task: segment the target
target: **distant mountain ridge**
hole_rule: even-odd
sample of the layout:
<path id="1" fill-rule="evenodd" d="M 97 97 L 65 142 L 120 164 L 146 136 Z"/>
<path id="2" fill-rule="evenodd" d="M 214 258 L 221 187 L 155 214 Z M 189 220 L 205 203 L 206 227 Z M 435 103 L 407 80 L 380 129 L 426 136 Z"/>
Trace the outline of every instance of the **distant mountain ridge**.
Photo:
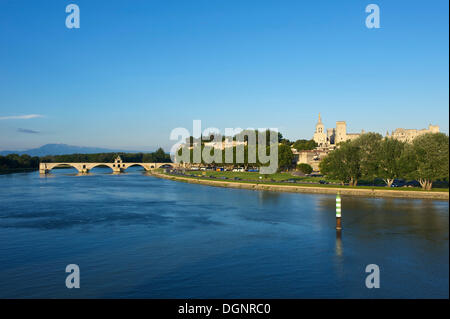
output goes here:
<path id="1" fill-rule="evenodd" d="M 20 151 L 0 151 L 0 155 L 4 156 L 10 154 L 20 154 L 18 155 L 27 154 L 33 156 L 59 155 L 74 154 L 81 154 L 104 153 L 118 152 L 131 153 L 137 153 L 140 151 L 132 151 L 109 149 L 105 148 L 91 147 L 76 146 L 64 144 L 46 144 L 38 148 L 31 149 Z"/>

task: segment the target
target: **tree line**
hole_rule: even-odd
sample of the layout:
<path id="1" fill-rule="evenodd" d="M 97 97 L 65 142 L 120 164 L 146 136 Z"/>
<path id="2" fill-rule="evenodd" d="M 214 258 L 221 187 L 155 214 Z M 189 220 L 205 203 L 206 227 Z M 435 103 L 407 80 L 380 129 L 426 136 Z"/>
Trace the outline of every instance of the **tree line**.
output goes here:
<path id="1" fill-rule="evenodd" d="M 0 172 L 4 172 L 20 170 L 29 169 L 38 169 L 39 165 L 39 157 L 32 157 L 28 155 L 9 154 L 5 156 L 0 156 Z"/>
<path id="2" fill-rule="evenodd" d="M 49 163 L 62 162 L 66 162 L 71 163 L 76 162 L 97 163 L 109 163 L 113 162 L 118 155 L 122 158 L 123 162 L 136 162 L 138 163 L 147 162 L 154 163 L 152 162 L 164 163 L 172 162 L 169 154 L 165 153 L 163 149 L 159 148 L 157 151 L 150 153 L 126 153 L 122 152 L 108 153 L 80 154 L 52 155 L 44 156 L 40 158 L 41 162 Z"/>
<path id="3" fill-rule="evenodd" d="M 57 162 L 66 163 L 83 162 L 90 163 L 94 162 L 105 163 L 113 162 L 119 154 L 124 162 L 135 162 L 140 163 L 144 162 L 170 163 L 171 161 L 170 155 L 165 153 L 163 149 L 159 148 L 157 151 L 150 153 L 105 153 L 83 154 L 51 155 L 40 157 L 33 157 L 26 155 L 10 154 L 6 156 L 0 156 L 0 172 L 5 172 L 26 169 L 39 169 L 39 162 L 48 163 L 53 163 Z"/>
<path id="4" fill-rule="evenodd" d="M 202 156 L 199 163 L 195 162 L 194 149 L 184 150 L 189 152 L 189 163 L 200 164 L 206 166 L 217 166 L 232 167 L 241 166 L 245 168 L 258 168 L 267 164 L 260 163 L 259 156 L 255 156 L 254 161 L 251 154 L 259 154 L 258 152 L 259 144 L 251 146 L 246 145 L 241 147 L 244 149 L 243 156 L 243 161 L 238 161 L 237 154 L 237 147 L 235 146 L 222 149 L 215 149 L 209 146 L 201 145 L 201 153 L 208 152 L 211 157 L 215 155 L 221 159 L 217 161 L 213 160 L 212 163 L 207 163 Z M 292 168 L 294 164 L 293 163 L 294 156 L 289 146 L 282 144 L 278 144 L 278 171 L 285 170 Z M 184 163 L 181 159 L 183 150 L 181 147 L 178 151 L 178 158 L 180 163 Z M 232 153 L 232 160 L 227 162 L 226 152 L 230 152 L 230 148 Z M 270 152 L 270 146 L 265 146 L 267 156 Z"/>
<path id="5" fill-rule="evenodd" d="M 434 181 L 449 181 L 449 137 L 442 133 L 428 133 L 415 138 L 412 143 L 406 143 L 389 137 L 383 138 L 379 133 L 366 133 L 356 139 L 340 143 L 337 149 L 333 150 L 320 162 L 319 166 L 321 173 L 332 179 L 335 179 L 355 187 L 360 179 L 372 181 L 380 177 L 390 187 L 396 179 L 417 180 L 423 189 L 430 190 Z"/>
<path id="6" fill-rule="evenodd" d="M 190 137 L 187 144 L 181 146 L 177 153 L 178 161 L 182 163 L 181 159 L 184 152 L 189 151 L 189 163 L 200 164 L 207 166 L 216 166 L 218 165 L 228 167 L 242 166 L 245 168 L 256 168 L 269 165 L 261 163 L 257 155 L 253 161 L 251 154 L 258 154 L 259 144 L 259 133 L 265 133 L 265 143 L 262 147 L 266 149 L 266 155 L 270 155 L 270 134 L 275 133 L 268 130 L 264 131 L 252 130 L 245 130 L 231 137 L 227 137 L 219 135 L 211 135 L 207 138 L 203 137 L 198 138 Z M 287 170 L 293 167 L 294 156 L 291 149 L 293 143 L 283 137 L 282 133 L 276 132 L 278 147 L 278 171 Z M 206 146 L 205 143 L 215 140 L 224 142 L 226 138 L 235 141 L 253 142 L 240 146 L 231 146 L 220 149 L 215 149 L 211 146 Z M 213 158 L 215 154 L 219 158 L 217 161 L 213 160 L 212 163 L 206 163 L 203 157 L 200 159 L 200 163 L 195 163 L 194 150 L 188 147 L 195 145 L 193 143 L 199 143 L 201 147 L 201 154 L 208 153 Z M 243 161 L 237 159 L 237 149 L 241 147 L 244 149 L 243 156 Z M 226 155 L 232 148 L 232 161 L 226 161 Z"/>
<path id="7" fill-rule="evenodd" d="M 213 156 L 214 152 L 214 147 L 205 146 L 205 143 L 215 140 L 224 142 L 226 138 L 230 140 L 249 142 L 249 136 L 254 136 L 256 146 L 246 145 L 244 147 L 244 162 L 237 162 L 236 157 L 236 146 L 227 147 L 233 149 L 233 161 L 230 163 L 224 163 L 225 159 L 225 149 L 222 150 L 221 161 L 215 162 L 209 165 L 222 165 L 227 167 L 242 166 L 246 168 L 250 167 L 255 168 L 264 166 L 257 157 L 255 162 L 249 162 L 249 154 L 255 153 L 258 154 L 259 140 L 258 136 L 261 132 L 257 130 L 245 130 L 231 137 L 227 137 L 220 135 L 216 135 L 212 134 L 208 137 L 202 136 L 199 138 L 195 138 L 191 135 L 187 140 L 188 145 L 183 145 L 186 147 L 195 143 L 200 143 L 202 155 L 205 148 L 206 147 L 210 148 L 210 155 Z M 315 149 L 318 145 L 314 140 L 300 139 L 295 142 L 283 137 L 282 132 L 277 132 L 278 146 L 278 171 L 288 170 L 296 167 L 294 160 L 294 155 L 291 148 L 294 148 L 298 151 Z M 266 150 L 266 155 L 270 151 L 268 146 L 270 142 L 270 130 L 266 130 L 265 132 Z M 312 173 L 312 169 L 310 165 L 307 164 L 297 167 L 306 174 Z M 190 148 L 190 162 L 193 163 L 194 159 L 193 150 Z M 208 164 L 201 158 L 201 164 L 207 166 Z M 181 156 L 182 152 L 180 147 L 177 155 Z M 215 150 L 215 152 L 220 152 L 220 150 Z"/>

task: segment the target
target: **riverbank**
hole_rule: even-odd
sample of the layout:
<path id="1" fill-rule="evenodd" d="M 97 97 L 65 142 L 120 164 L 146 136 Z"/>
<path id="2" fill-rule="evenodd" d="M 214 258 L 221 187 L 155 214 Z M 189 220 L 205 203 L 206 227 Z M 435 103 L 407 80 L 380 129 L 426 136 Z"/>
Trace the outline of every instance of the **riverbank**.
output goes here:
<path id="1" fill-rule="evenodd" d="M 412 190 L 386 189 L 373 188 L 347 187 L 338 187 L 330 185 L 281 185 L 277 183 L 262 182 L 262 183 L 238 181 L 224 181 L 210 180 L 205 178 L 195 177 L 179 176 L 165 173 L 153 172 L 151 174 L 157 177 L 171 180 L 218 187 L 224 187 L 257 190 L 285 192 L 304 193 L 329 194 L 335 194 L 339 193 L 343 195 L 371 197 L 382 197 L 401 198 L 422 199 L 449 200 L 449 191 L 434 191 Z"/>
<path id="2" fill-rule="evenodd" d="M 0 175 L 6 174 L 21 173 L 37 171 L 39 169 L 37 168 L 18 168 L 16 169 L 8 169 L 0 170 Z"/>

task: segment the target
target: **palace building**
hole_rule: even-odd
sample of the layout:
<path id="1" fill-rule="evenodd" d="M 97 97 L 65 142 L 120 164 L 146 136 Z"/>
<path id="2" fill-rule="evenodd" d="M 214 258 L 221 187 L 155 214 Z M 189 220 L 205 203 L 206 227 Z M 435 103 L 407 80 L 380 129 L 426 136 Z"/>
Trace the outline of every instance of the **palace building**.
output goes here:
<path id="1" fill-rule="evenodd" d="M 358 137 L 366 132 L 363 130 L 359 133 L 347 133 L 346 121 L 336 121 L 336 128 L 328 128 L 327 130 L 322 122 L 321 114 L 319 113 L 318 121 L 315 127 L 315 131 L 312 139 L 318 144 L 317 148 L 313 150 L 298 151 L 292 148 L 296 164 L 305 163 L 311 165 L 314 171 L 318 171 L 320 161 L 331 151 L 337 147 L 339 143 L 358 138 Z M 410 143 L 418 136 L 428 133 L 439 133 L 439 126 L 430 124 L 427 129 L 408 129 L 398 128 L 390 133 L 388 131 L 385 138 L 393 138 L 405 142 Z"/>
<path id="2" fill-rule="evenodd" d="M 326 130 L 322 121 L 320 113 L 319 112 L 319 117 L 313 137 L 313 140 L 317 143 L 319 148 L 334 148 L 338 143 L 354 139 L 365 133 L 364 129 L 359 133 L 347 133 L 346 121 L 336 121 L 336 128 L 330 128 Z M 388 131 L 385 137 L 390 137 L 405 142 L 411 143 L 418 136 L 428 133 L 439 133 L 440 129 L 439 126 L 430 124 L 427 129 L 408 129 L 398 128 L 389 135 Z"/>
<path id="3" fill-rule="evenodd" d="M 413 129 L 408 129 L 398 128 L 389 135 L 389 132 L 387 132 L 386 137 L 391 137 L 398 140 L 405 142 L 411 143 L 415 138 L 421 135 L 428 133 L 439 133 L 440 129 L 439 130 L 439 126 L 430 124 L 427 129 L 419 129 L 421 130 Z"/>
<path id="4" fill-rule="evenodd" d="M 347 133 L 347 127 L 345 121 L 336 121 L 336 127 L 325 130 L 324 124 L 322 122 L 320 112 L 314 135 L 313 140 L 317 143 L 319 148 L 334 148 L 338 143 L 357 138 L 362 134 L 364 134 L 364 130 L 361 131 L 361 133 Z"/>

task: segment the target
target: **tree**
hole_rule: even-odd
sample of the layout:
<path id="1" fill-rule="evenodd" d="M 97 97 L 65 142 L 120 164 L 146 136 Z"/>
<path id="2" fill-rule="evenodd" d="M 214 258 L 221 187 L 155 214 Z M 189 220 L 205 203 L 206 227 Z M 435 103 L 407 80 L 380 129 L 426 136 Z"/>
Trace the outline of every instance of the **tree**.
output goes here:
<path id="1" fill-rule="evenodd" d="M 278 148 L 278 166 L 280 170 L 284 169 L 288 169 L 292 167 L 293 165 L 293 161 L 294 157 L 292 152 L 290 146 L 284 144 L 280 144 Z"/>
<path id="2" fill-rule="evenodd" d="M 382 139 L 383 139 L 381 135 L 377 133 L 366 133 L 361 135 L 356 139 L 351 142 L 354 146 L 358 148 L 359 156 L 361 176 L 363 178 L 366 180 L 374 180 L 377 176 L 379 169 L 379 164 L 380 166 L 378 155 L 380 151 L 380 147 Z"/>
<path id="3" fill-rule="evenodd" d="M 442 133 L 428 133 L 414 139 L 412 147 L 412 156 L 415 160 L 416 166 L 412 174 L 419 182 L 423 189 L 430 190 L 434 181 L 441 179 L 448 180 L 449 176 L 449 140 L 448 136 Z"/>
<path id="4" fill-rule="evenodd" d="M 154 161 L 157 162 L 162 162 L 160 163 L 168 162 L 168 156 L 161 147 L 155 152 L 153 153 Z M 170 159 L 170 156 L 169 157 Z"/>
<path id="5" fill-rule="evenodd" d="M 301 140 L 297 140 L 293 145 L 293 146 L 297 151 L 306 150 L 311 150 L 315 149 L 318 145 L 314 140 L 310 140 L 300 139 Z"/>
<path id="6" fill-rule="evenodd" d="M 320 162 L 319 167 L 321 172 L 330 178 L 339 180 L 343 183 L 349 183 L 350 186 L 356 186 L 358 181 L 361 176 L 360 159 L 360 152 L 359 147 L 352 141 L 345 141 L 340 144 L 340 147 L 331 152 Z"/>
<path id="7" fill-rule="evenodd" d="M 297 169 L 303 173 L 305 174 L 309 174 L 312 173 L 313 169 L 309 164 L 305 163 L 301 163 L 297 165 Z"/>
<path id="8" fill-rule="evenodd" d="M 406 144 L 396 139 L 390 138 L 385 138 L 380 142 L 379 147 L 377 159 L 378 163 L 377 177 L 382 178 L 389 188 L 395 180 L 402 177 L 408 174 L 408 164 L 412 162 L 408 159 L 404 153 Z"/>
<path id="9" fill-rule="evenodd" d="M 38 169 L 39 165 L 39 157 L 32 157 L 26 154 L 20 156 L 17 154 L 10 154 L 6 156 L 0 156 L 0 172 L 4 171 L 6 172 L 14 170 L 27 169 Z"/>

